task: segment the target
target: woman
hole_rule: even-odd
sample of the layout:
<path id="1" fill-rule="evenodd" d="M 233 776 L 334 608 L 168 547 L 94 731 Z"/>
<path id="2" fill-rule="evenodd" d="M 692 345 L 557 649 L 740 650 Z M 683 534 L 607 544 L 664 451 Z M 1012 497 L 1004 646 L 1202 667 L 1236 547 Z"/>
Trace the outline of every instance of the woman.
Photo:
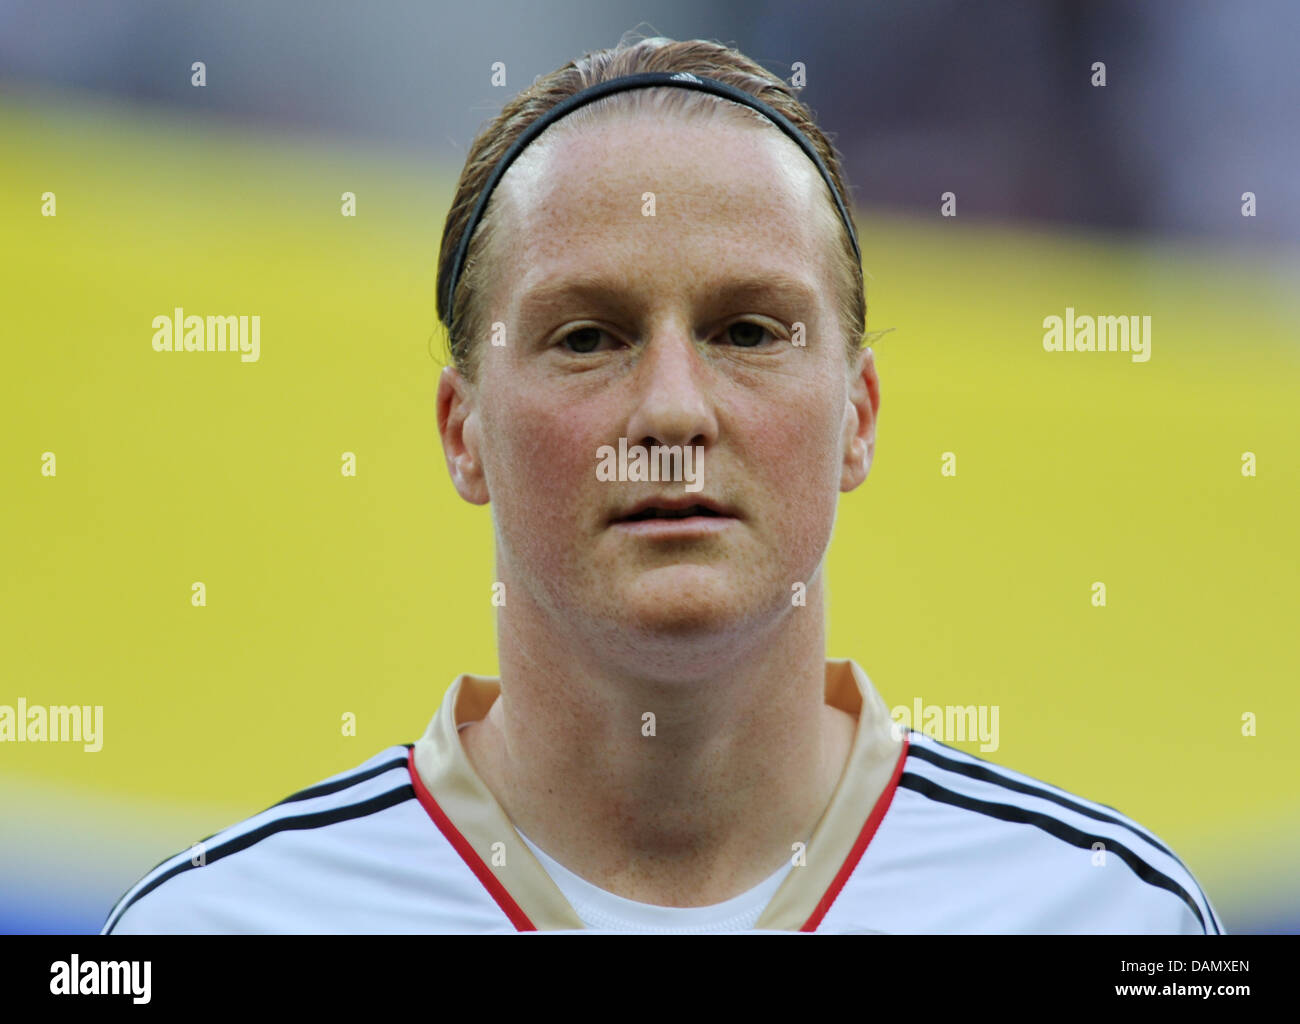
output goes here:
<path id="1" fill-rule="evenodd" d="M 861 486 L 871 466 L 881 390 L 865 335 L 863 275 L 838 156 L 789 87 L 740 53 L 712 43 L 648 39 L 572 61 L 513 99 L 472 145 L 445 228 L 439 267 L 439 312 L 449 331 L 452 359 L 438 386 L 438 424 L 448 469 L 463 499 L 493 508 L 500 679 L 461 675 L 417 744 L 392 749 L 162 864 L 121 900 L 104 931 L 482 931 L 509 930 L 949 932 L 1217 932 L 1222 924 L 1186 867 L 1150 834 L 1116 812 L 893 726 L 884 701 L 854 661 L 826 661 L 823 568 L 840 494 Z"/>

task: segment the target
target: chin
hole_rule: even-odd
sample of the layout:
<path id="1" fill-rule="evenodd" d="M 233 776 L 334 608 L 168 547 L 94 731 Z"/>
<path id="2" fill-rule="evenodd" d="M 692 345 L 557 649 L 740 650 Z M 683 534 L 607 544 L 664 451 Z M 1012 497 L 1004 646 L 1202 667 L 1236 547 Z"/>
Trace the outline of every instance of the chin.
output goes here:
<path id="1" fill-rule="evenodd" d="M 753 598 L 757 588 L 724 578 L 715 570 L 698 567 L 673 567 L 649 572 L 627 586 L 620 601 L 617 596 L 612 599 L 615 607 L 622 607 L 619 616 L 631 630 L 653 634 L 664 634 L 684 639 L 694 636 L 707 636 L 732 627 L 752 612 Z"/>

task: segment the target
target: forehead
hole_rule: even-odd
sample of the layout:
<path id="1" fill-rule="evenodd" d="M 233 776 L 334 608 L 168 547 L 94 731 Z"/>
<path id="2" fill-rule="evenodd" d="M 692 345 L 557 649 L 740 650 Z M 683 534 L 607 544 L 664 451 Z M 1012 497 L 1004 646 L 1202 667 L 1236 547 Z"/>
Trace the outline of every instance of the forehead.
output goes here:
<path id="1" fill-rule="evenodd" d="M 826 287 L 829 194 L 815 167 L 792 141 L 774 128 L 722 116 L 657 115 L 648 111 L 613 114 L 591 123 L 556 125 L 529 147 L 503 177 L 494 196 L 498 206 L 493 258 L 496 283 L 515 298 L 542 282 L 551 283 L 567 274 L 615 273 L 632 288 L 706 287 L 727 278 L 768 272 L 802 280 L 814 292 Z"/>

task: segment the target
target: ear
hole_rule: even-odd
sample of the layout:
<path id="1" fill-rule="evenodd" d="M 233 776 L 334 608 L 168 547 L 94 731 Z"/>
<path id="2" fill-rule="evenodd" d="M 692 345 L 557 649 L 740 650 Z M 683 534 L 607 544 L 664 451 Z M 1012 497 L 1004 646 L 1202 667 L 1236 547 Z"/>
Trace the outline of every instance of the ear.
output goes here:
<path id="1" fill-rule="evenodd" d="M 846 492 L 856 489 L 866 478 L 873 461 L 876 429 L 880 400 L 880 388 L 871 348 L 864 348 L 856 357 L 849 385 L 849 393 L 845 411 L 843 435 L 843 457 L 841 491 Z"/>
<path id="2" fill-rule="evenodd" d="M 486 504 L 490 499 L 480 456 L 481 446 L 480 427 L 475 392 L 456 368 L 449 366 L 444 368 L 440 377 L 436 401 L 438 429 L 449 474 L 460 496 L 468 502 L 478 505 Z"/>

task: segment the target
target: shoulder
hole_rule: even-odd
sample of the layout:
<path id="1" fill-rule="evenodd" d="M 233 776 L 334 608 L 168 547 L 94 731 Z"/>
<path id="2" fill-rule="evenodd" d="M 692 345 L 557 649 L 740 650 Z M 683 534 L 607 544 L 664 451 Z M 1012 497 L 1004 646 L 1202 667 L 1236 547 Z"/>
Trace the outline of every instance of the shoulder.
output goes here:
<path id="1" fill-rule="evenodd" d="M 340 895 L 359 896 L 359 891 L 384 881 L 399 883 L 416 858 L 403 856 L 425 833 L 428 820 L 416 799 L 409 772 L 409 744 L 386 749 L 360 765 L 292 795 L 260 813 L 215 834 L 161 862 L 123 894 L 108 917 L 100 934 L 348 930 L 347 907 L 341 906 Z"/>
<path id="2" fill-rule="evenodd" d="M 1079 796 L 1023 773 L 980 759 L 913 730 L 908 733 L 908 750 L 888 812 L 862 861 L 862 877 L 909 877 L 915 886 L 904 901 L 894 901 L 885 930 L 1050 933 L 1223 933 L 1222 924 L 1202 889 L 1184 863 L 1156 835 L 1116 809 Z"/>

